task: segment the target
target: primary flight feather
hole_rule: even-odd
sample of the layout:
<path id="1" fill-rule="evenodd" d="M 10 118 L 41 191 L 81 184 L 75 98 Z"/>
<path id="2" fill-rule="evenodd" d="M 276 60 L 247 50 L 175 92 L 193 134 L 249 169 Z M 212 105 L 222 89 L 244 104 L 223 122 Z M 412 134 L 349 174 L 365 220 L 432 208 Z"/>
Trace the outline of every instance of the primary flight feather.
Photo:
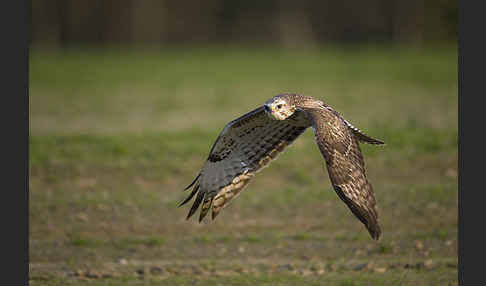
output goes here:
<path id="1" fill-rule="evenodd" d="M 235 198 L 257 172 L 267 165 L 308 128 L 312 126 L 318 147 L 325 161 L 332 186 L 339 197 L 365 226 L 373 239 L 378 240 L 381 234 L 373 189 L 366 176 L 362 154 L 359 146 L 359 142 L 381 145 L 385 143 L 365 134 L 345 120 L 333 109 L 321 101 L 309 96 L 294 94 L 280 94 L 271 98 L 262 106 L 228 123 L 217 138 L 202 169 L 194 180 L 185 190 L 193 187 L 192 193 L 179 205 L 183 205 L 197 196 L 186 218 L 191 217 L 202 203 L 199 219 L 200 222 L 212 208 L 213 220 L 231 199 Z"/>

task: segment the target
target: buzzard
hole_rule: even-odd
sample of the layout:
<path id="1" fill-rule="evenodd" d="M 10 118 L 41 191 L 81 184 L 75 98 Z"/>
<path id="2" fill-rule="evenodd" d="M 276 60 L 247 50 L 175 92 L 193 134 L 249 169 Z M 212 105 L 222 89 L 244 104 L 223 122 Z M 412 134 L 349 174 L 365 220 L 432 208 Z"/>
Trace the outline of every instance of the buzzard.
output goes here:
<path id="1" fill-rule="evenodd" d="M 199 219 L 200 222 L 212 207 L 212 219 L 214 219 L 230 200 L 236 197 L 258 171 L 266 166 L 309 127 L 312 127 L 318 147 L 325 161 L 332 186 L 339 197 L 365 226 L 373 239 L 378 240 L 381 234 L 373 189 L 366 176 L 363 157 L 359 146 L 360 142 L 380 145 L 385 143 L 365 134 L 340 116 L 333 108 L 323 102 L 312 97 L 296 94 L 279 94 L 266 101 L 264 105 L 228 123 L 217 138 L 202 169 L 192 183 L 184 189 L 187 190 L 194 186 L 191 193 L 179 206 L 186 204 L 197 194 L 196 198 L 186 218 L 191 217 L 202 203 Z"/>

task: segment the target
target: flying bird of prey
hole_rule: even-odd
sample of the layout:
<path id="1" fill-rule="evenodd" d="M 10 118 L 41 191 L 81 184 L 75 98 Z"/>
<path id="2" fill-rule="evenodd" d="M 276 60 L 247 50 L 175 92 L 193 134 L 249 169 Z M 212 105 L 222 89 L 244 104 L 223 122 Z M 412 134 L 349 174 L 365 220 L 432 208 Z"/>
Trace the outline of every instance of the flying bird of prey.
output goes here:
<path id="1" fill-rule="evenodd" d="M 192 192 L 180 205 L 181 207 L 197 194 L 196 198 L 186 218 L 191 217 L 202 203 L 199 219 L 200 222 L 212 207 L 212 219 L 214 219 L 230 200 L 236 197 L 256 173 L 267 165 L 309 127 L 312 127 L 318 147 L 325 161 L 332 186 L 339 197 L 365 226 L 373 239 L 378 240 L 381 234 L 373 189 L 366 176 L 363 157 L 359 146 L 360 142 L 380 145 L 385 143 L 365 134 L 340 116 L 333 108 L 321 101 L 309 96 L 294 94 L 279 94 L 266 101 L 264 105 L 228 123 L 219 135 L 213 146 L 205 163 L 195 179 L 185 190 L 194 186 Z"/>

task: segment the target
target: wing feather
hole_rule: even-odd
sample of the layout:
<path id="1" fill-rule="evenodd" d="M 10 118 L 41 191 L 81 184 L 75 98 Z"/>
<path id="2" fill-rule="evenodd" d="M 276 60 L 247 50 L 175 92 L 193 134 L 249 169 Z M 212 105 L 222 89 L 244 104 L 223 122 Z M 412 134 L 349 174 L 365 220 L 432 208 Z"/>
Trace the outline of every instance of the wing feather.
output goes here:
<path id="1" fill-rule="evenodd" d="M 188 218 L 193 215 L 203 201 L 199 218 L 200 222 L 212 207 L 212 218 L 214 219 L 222 209 L 244 189 L 256 172 L 266 166 L 310 126 L 309 122 L 302 112 L 296 112 L 286 120 L 274 120 L 269 117 L 262 106 L 228 123 L 219 135 L 212 147 L 207 160 L 195 180 L 189 187 L 196 184 L 195 189 L 183 203 L 189 201 L 198 190 L 196 199 L 188 214 Z"/>
<path id="2" fill-rule="evenodd" d="M 381 234 L 381 229 L 378 222 L 378 217 L 374 195 L 372 186 L 367 179 L 365 170 L 363 157 L 359 145 L 359 140 L 363 140 L 360 134 L 356 135 L 356 131 L 349 127 L 348 123 L 343 119 L 327 109 L 313 111 L 310 117 L 318 146 L 326 162 L 327 170 L 334 189 L 339 197 L 348 207 L 351 211 L 365 226 L 369 232 L 372 238 L 378 240 Z"/>
<path id="3" fill-rule="evenodd" d="M 186 218 L 187 219 L 189 219 L 195 212 L 201 203 L 205 194 L 204 192 L 199 191 L 195 200 Z"/>
<path id="4" fill-rule="evenodd" d="M 199 185 L 196 185 L 193 190 L 190 194 L 179 206 L 179 207 L 185 204 L 192 199 L 197 192 L 199 188 Z"/>
<path id="5" fill-rule="evenodd" d="M 187 190 L 193 186 L 196 182 L 200 176 L 200 174 L 198 174 L 198 175 L 192 182 L 192 183 L 187 186 L 184 190 L 184 191 Z"/>

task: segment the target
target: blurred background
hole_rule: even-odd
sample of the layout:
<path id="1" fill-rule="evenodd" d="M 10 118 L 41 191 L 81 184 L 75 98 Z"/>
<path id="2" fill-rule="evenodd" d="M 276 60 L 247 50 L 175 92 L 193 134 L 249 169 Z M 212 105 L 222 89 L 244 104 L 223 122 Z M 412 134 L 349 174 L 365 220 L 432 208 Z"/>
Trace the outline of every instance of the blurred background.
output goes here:
<path id="1" fill-rule="evenodd" d="M 380 1 L 162 1 L 144 0 L 59 1 L 31 0 L 31 17 L 29 67 L 30 114 L 29 163 L 29 244 L 31 285 L 327 285 L 458 285 L 457 274 L 457 1 Z M 374 186 L 384 237 L 376 243 L 334 192 L 310 128 L 272 164 L 257 175 L 237 199 L 213 221 L 184 220 L 191 206 L 176 207 L 188 194 L 181 191 L 194 179 L 204 162 L 213 143 L 226 123 L 257 107 L 271 97 L 282 92 L 302 93 L 324 100 L 360 130 L 387 143 L 384 147 L 361 145 L 369 179 Z"/>
<path id="2" fill-rule="evenodd" d="M 31 39 L 34 44 L 40 43 L 63 47 L 72 44 L 133 44 L 137 43 L 170 44 L 247 43 L 287 46 L 330 43 L 405 43 L 417 45 L 447 41 L 454 42 L 457 37 L 457 1 L 445 0 L 424 1 L 372 0 L 366 2 L 349 0 L 341 1 L 284 1 L 280 0 L 260 1 L 227 1 L 219 0 L 203 1 L 163 1 L 147 0 L 141 1 L 127 0 L 117 1 L 103 0 L 76 1 L 72 0 L 59 1 L 37 0 L 32 2 L 32 20 Z"/>

